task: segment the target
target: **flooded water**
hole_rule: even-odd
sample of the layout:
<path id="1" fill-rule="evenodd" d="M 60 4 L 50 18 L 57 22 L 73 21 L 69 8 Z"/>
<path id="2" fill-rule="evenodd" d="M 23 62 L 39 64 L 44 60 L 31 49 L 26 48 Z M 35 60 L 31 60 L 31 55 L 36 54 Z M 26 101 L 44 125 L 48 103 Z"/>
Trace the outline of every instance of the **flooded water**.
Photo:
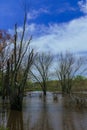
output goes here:
<path id="1" fill-rule="evenodd" d="M 9 128 L 9 130 L 87 130 L 87 111 L 86 109 L 82 110 L 77 110 L 65 107 L 65 97 L 61 97 L 63 96 L 61 94 L 57 94 L 56 96 L 49 92 L 48 91 L 47 96 L 45 99 L 42 95 L 41 92 L 34 92 L 32 93 L 27 93 L 27 95 L 28 96 L 24 97 L 23 106 L 23 111 L 21 112 L 15 111 L 11 111 L 10 112 L 9 107 L 7 103 L 3 108 L 0 104 L 0 125 L 3 125 Z"/>

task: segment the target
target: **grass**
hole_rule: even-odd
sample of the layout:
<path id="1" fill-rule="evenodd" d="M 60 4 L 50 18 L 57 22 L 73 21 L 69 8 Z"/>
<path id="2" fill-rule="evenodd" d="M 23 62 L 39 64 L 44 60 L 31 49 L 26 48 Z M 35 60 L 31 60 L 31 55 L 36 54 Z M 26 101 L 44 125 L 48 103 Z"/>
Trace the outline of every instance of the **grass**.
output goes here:
<path id="1" fill-rule="evenodd" d="M 77 81 L 75 81 L 72 88 L 72 91 L 87 91 L 87 79 L 83 80 Z"/>
<path id="2" fill-rule="evenodd" d="M 57 81 L 48 81 L 47 84 L 47 91 L 52 91 L 53 92 L 57 91 L 61 91 L 61 88 L 59 86 Z M 42 89 L 40 85 L 38 84 L 40 83 L 36 83 L 32 84 L 27 84 L 27 88 L 26 86 L 25 91 L 42 91 Z"/>
<path id="3" fill-rule="evenodd" d="M 87 91 L 87 79 L 83 80 L 78 80 L 80 81 L 76 80 L 75 82 L 75 79 L 72 87 L 72 91 L 74 92 L 83 91 Z M 55 92 L 56 91 L 61 91 L 61 88 L 59 82 L 55 80 L 51 81 L 48 81 L 47 84 L 47 91 Z M 27 84 L 27 86 L 25 90 L 26 91 L 42 91 L 42 89 L 40 85 L 38 84 L 40 83 L 35 83 L 33 84 L 32 82 L 31 84 Z"/>
<path id="4" fill-rule="evenodd" d="M 10 129 L 3 127 L 5 126 L 0 126 L 0 130 L 8 130 Z"/>

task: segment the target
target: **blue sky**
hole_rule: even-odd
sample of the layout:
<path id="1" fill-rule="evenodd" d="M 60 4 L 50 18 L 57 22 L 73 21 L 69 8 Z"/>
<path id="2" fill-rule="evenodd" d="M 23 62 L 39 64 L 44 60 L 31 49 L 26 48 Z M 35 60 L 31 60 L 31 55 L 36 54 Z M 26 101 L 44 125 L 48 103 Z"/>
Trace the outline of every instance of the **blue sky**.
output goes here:
<path id="1" fill-rule="evenodd" d="M 78 0 L 69 0 L 69 2 L 66 1 L 68 0 L 40 0 L 25 0 L 27 4 L 28 11 L 28 13 L 29 11 L 32 18 L 28 21 L 31 23 L 33 22 L 39 24 L 43 24 L 48 25 L 50 23 L 59 23 L 68 22 L 73 19 L 78 18 L 85 15 L 80 9 L 79 2 Z M 12 28 L 16 22 L 17 23 L 20 25 L 22 24 L 23 16 L 23 6 L 24 0 L 7 0 L 9 1 L 4 0 L 0 0 L 0 28 L 1 28 L 5 29 Z M 33 15 L 32 13 L 33 11 Z"/>
<path id="2" fill-rule="evenodd" d="M 23 5 L 24 1 L 26 1 L 27 5 L 27 10 L 28 14 L 27 15 L 27 19 L 28 19 L 26 27 L 27 33 L 29 32 L 30 35 L 33 35 L 32 46 L 33 47 L 37 49 L 37 51 L 50 51 L 54 53 L 58 53 L 57 52 L 69 50 L 75 52 L 87 52 L 87 1 L 85 0 L 40 0 L 0 0 L 0 29 L 4 29 L 10 31 L 8 32 L 12 32 L 14 27 L 14 24 L 17 23 L 19 27 L 18 26 L 18 31 L 21 32 L 22 28 L 24 11 L 23 9 Z"/>

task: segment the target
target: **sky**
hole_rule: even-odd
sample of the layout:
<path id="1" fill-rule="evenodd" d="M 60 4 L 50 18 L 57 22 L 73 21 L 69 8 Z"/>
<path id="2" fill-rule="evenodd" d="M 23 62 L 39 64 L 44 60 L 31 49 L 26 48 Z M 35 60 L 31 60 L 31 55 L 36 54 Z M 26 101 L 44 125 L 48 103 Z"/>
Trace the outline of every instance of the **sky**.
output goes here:
<path id="1" fill-rule="evenodd" d="M 19 34 L 22 30 L 22 29 L 24 14 L 24 4 L 26 4 L 27 14 L 26 34 L 27 35 L 32 35 L 33 39 L 32 38 L 31 46 L 37 50 L 37 51 L 44 52 L 51 52 L 54 54 L 56 54 L 62 51 L 71 51 L 75 53 L 86 54 L 87 54 L 87 0 L 0 0 L 0 29 L 6 30 L 10 32 L 8 33 L 12 33 L 13 32 L 15 23 L 19 24 L 18 25 L 18 30 Z"/>

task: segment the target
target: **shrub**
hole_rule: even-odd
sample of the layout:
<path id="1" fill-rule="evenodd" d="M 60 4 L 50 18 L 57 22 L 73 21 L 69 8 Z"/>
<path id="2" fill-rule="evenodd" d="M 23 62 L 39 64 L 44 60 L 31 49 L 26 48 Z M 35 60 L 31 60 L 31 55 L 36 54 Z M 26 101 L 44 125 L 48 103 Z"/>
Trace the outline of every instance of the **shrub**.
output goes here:
<path id="1" fill-rule="evenodd" d="M 0 130 L 8 130 L 10 129 L 3 127 L 5 126 L 0 126 Z"/>

